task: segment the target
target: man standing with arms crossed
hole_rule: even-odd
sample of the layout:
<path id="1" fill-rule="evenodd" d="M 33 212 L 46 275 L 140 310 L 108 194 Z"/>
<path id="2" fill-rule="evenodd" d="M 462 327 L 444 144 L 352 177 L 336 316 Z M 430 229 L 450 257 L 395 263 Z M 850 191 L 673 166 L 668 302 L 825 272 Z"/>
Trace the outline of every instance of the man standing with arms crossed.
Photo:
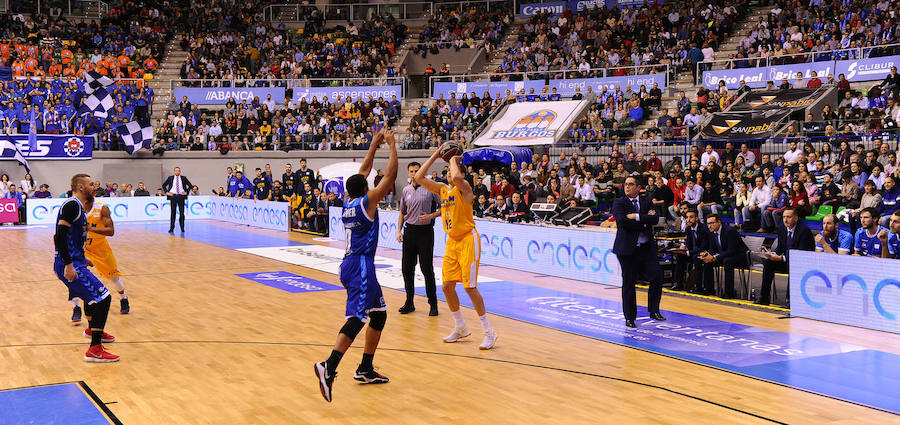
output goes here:
<path id="1" fill-rule="evenodd" d="M 465 178 L 460 156 L 455 156 L 450 159 L 449 185 L 437 183 L 427 177 L 429 169 L 440 155 L 441 150 L 440 146 L 416 174 L 414 181 L 431 192 L 440 195 L 443 227 L 448 236 L 442 268 L 444 293 L 455 324 L 453 332 L 442 340 L 448 343 L 455 343 L 461 338 L 471 335 L 460 310 L 459 300 L 456 290 L 456 283 L 461 281 L 480 319 L 484 332 L 484 337 L 479 349 L 486 350 L 493 348 L 499 336 L 489 324 L 483 299 L 477 288 L 477 276 L 480 257 L 480 236 L 476 230 L 473 215 L 473 193 L 471 187 Z"/>
<path id="2" fill-rule="evenodd" d="M 435 211 L 440 204 L 440 197 L 414 181 L 415 176 L 420 168 L 419 162 L 413 162 L 408 165 L 408 175 L 412 182 L 403 189 L 399 203 L 400 213 L 398 219 L 398 227 L 397 238 L 402 245 L 402 269 L 406 294 L 406 303 L 398 310 L 402 314 L 407 314 L 415 311 L 414 301 L 415 291 L 415 267 L 418 260 L 425 281 L 427 298 L 430 306 L 429 316 L 438 316 L 436 293 L 436 285 L 433 265 L 434 247 L 434 219 L 442 214 L 439 209 Z"/>

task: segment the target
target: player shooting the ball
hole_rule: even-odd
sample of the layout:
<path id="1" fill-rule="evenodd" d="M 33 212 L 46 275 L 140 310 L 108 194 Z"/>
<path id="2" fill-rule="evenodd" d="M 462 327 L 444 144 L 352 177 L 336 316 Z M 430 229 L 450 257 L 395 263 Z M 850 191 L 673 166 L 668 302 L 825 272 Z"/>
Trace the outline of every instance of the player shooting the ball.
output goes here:
<path id="1" fill-rule="evenodd" d="M 455 324 L 453 332 L 442 340 L 447 343 L 455 343 L 460 339 L 471 335 L 460 310 L 459 300 L 456 290 L 456 282 L 462 283 L 480 319 L 484 332 L 484 337 L 479 349 L 486 350 L 493 348 L 499 336 L 491 327 L 488 321 L 483 299 L 477 288 L 477 277 L 481 251 L 479 234 L 476 230 L 473 215 L 473 189 L 465 179 L 465 173 L 461 161 L 462 150 L 457 144 L 447 143 L 436 150 L 415 175 L 415 182 L 430 191 L 440 196 L 443 227 L 448 236 L 442 268 L 443 290 Z M 428 171 L 439 156 L 450 164 L 449 185 L 440 184 L 428 178 Z"/>

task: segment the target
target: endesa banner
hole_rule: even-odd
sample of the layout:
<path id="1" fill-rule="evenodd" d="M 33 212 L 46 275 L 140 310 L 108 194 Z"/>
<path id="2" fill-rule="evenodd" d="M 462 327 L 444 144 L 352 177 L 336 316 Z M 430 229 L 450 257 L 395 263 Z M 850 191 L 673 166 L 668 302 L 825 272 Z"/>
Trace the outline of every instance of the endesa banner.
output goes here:
<path id="1" fill-rule="evenodd" d="M 770 110 L 758 112 L 721 112 L 713 114 L 711 121 L 701 131 L 702 136 L 707 139 L 742 139 L 760 137 L 768 137 L 791 112 L 791 110 Z"/>
<path id="2" fill-rule="evenodd" d="M 18 222 L 18 214 L 17 199 L 0 199 L 0 223 L 13 223 Z"/>
<path id="3" fill-rule="evenodd" d="M 621 270 L 616 256 L 612 251 L 615 233 L 610 232 L 554 227 L 541 227 L 529 224 L 518 224 L 476 219 L 476 228 L 480 235 L 481 264 L 511 267 L 535 273 L 617 286 L 621 286 Z M 398 212 L 379 210 L 379 246 L 394 249 L 402 249 L 401 244 L 397 240 L 397 230 Z M 333 207 L 329 210 L 330 238 L 344 241 L 345 233 L 341 218 L 341 208 Z M 447 236 L 439 222 L 434 227 L 435 237 L 434 256 L 444 256 Z"/>
<path id="4" fill-rule="evenodd" d="M 332 102 L 339 98 L 345 100 L 350 97 L 353 101 L 359 100 L 368 101 L 370 97 L 374 100 L 381 98 L 386 101 L 392 100 L 392 96 L 396 96 L 398 100 L 402 98 L 402 85 L 392 85 L 390 86 L 353 86 L 331 87 L 308 87 L 310 88 L 298 87 L 293 89 L 293 102 L 298 103 L 304 98 L 309 102 L 314 97 L 321 102 L 325 96 Z"/>
<path id="5" fill-rule="evenodd" d="M 266 101 L 268 94 L 276 104 L 283 104 L 285 99 L 285 89 L 282 87 L 234 87 L 206 88 L 186 88 L 183 87 L 174 89 L 174 97 L 180 102 L 185 95 L 191 104 L 208 105 L 223 105 L 227 103 L 229 99 L 234 98 L 236 103 L 240 103 L 246 100 L 248 104 L 258 97 L 260 101 Z"/>
<path id="6" fill-rule="evenodd" d="M 804 108 L 815 102 L 817 93 L 821 89 L 786 89 L 788 90 L 766 91 L 760 91 L 747 93 L 739 102 L 734 104 L 730 107 L 729 111 L 753 111 L 772 110 L 790 108 Z M 825 92 L 822 88 L 821 93 Z"/>
<path id="7" fill-rule="evenodd" d="M 727 88 L 732 89 L 739 88 L 740 81 L 744 80 L 747 85 L 753 88 L 760 88 L 766 86 L 767 81 L 772 81 L 776 87 L 781 84 L 783 79 L 787 79 L 791 84 L 795 81 L 798 72 L 802 73 L 804 78 L 812 78 L 812 71 L 816 71 L 818 78 L 825 82 L 829 76 L 834 76 L 836 81 L 840 74 L 844 74 L 847 79 L 852 82 L 881 80 L 890 73 L 890 66 L 896 66 L 900 61 L 900 55 L 873 58 L 852 60 L 826 61 L 798 64 L 724 70 L 711 70 L 703 72 L 703 86 L 709 89 L 716 89 L 720 80 L 725 82 Z"/>
<path id="8" fill-rule="evenodd" d="M 492 122 L 490 127 L 475 140 L 474 144 L 480 146 L 519 146 L 552 144 L 561 137 L 564 132 L 590 101 L 586 100 L 579 101 L 561 101 L 516 103 L 509 106 L 502 116 Z"/>
<path id="9" fill-rule="evenodd" d="M 900 263 L 895 259 L 890 259 L 797 251 L 791 251 L 790 258 L 791 315 L 824 321 L 895 333 L 900 333 Z"/>
<path id="10" fill-rule="evenodd" d="M 185 207 L 185 215 L 187 219 L 211 219 L 276 230 L 289 230 L 288 203 L 249 200 L 207 196 L 193 196 L 188 198 Z M 114 222 L 158 221 L 168 221 L 170 217 L 170 202 L 164 197 L 123 197 L 121 198 L 96 198 L 96 202 L 106 205 L 109 209 Z M 64 198 L 26 199 L 26 220 L 28 224 L 54 224 L 60 207 L 65 200 Z"/>
<path id="11" fill-rule="evenodd" d="M 626 76 L 580 79 L 552 79 L 546 86 L 551 94 L 555 87 L 559 95 L 566 96 L 571 96 L 577 87 L 584 95 L 590 86 L 594 92 L 599 94 L 604 87 L 613 91 L 618 85 L 623 91 L 629 84 L 636 93 L 643 84 L 649 92 L 655 82 L 662 88 L 666 87 L 666 74 L 647 74 L 645 75 L 630 75 Z M 540 94 L 545 86 L 545 80 L 528 80 L 524 81 L 470 82 L 435 82 L 433 89 L 433 98 L 449 99 L 452 93 L 459 99 L 464 94 L 470 95 L 474 92 L 479 97 L 483 96 L 485 92 L 489 92 L 492 97 L 505 96 L 507 91 L 514 95 L 523 89 L 527 95 L 533 88 L 536 94 Z"/>
<path id="12" fill-rule="evenodd" d="M 27 134 L 19 134 L 17 135 L 4 135 L 0 136 L 15 143 L 21 153 L 29 160 L 39 160 L 43 159 L 62 160 L 88 160 L 92 158 L 93 136 L 58 135 L 38 134 L 37 137 L 36 150 L 31 150 L 29 146 Z M 8 150 L 3 153 L 3 158 L 12 159 L 15 153 L 11 150 Z"/>

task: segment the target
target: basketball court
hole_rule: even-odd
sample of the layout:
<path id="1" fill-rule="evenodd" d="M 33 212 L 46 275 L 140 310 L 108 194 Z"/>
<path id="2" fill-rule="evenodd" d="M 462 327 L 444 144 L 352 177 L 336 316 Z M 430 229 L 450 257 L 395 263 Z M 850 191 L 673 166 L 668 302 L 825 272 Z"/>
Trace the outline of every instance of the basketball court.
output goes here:
<path id="1" fill-rule="evenodd" d="M 311 365 L 326 358 L 344 318 L 345 294 L 336 275 L 344 243 L 298 234 L 264 230 L 210 220 L 189 221 L 185 235 L 167 235 L 167 223 L 121 223 L 110 242 L 117 255 L 133 308 L 125 317 L 113 310 L 106 329 L 118 339 L 107 348 L 122 357 L 121 363 L 86 364 L 81 357 L 88 344 L 81 334 L 86 322 L 72 326 L 66 288 L 52 273 L 52 229 L 48 226 L 0 227 L 0 240 L 6 256 L 0 282 L 0 326 L 7 330 L 0 335 L 0 404 L 5 423 L 246 424 L 301 423 L 646 423 L 799 424 L 900 423 L 900 335 L 820 322 L 666 294 L 662 306 L 668 322 L 655 323 L 640 309 L 637 330 L 627 330 L 620 315 L 620 288 L 580 282 L 493 266 L 481 266 L 479 284 L 499 340 L 495 350 L 478 351 L 479 333 L 453 345 L 440 340 L 452 327 L 445 303 L 438 317 L 427 317 L 425 297 L 417 297 L 418 311 L 406 316 L 395 311 L 404 302 L 399 252 L 379 247 L 376 265 L 390 313 L 374 366 L 392 381 L 383 385 L 357 385 L 351 374 L 362 353 L 360 341 L 348 352 L 335 380 L 333 404 L 323 401 Z M 477 324 L 474 310 L 463 308 L 467 320 Z"/>

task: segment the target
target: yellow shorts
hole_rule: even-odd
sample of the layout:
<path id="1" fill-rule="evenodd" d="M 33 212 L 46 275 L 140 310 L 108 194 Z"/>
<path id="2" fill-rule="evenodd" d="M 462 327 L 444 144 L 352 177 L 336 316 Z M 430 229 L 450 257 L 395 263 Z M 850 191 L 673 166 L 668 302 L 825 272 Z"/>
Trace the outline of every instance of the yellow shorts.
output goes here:
<path id="1" fill-rule="evenodd" d="M 99 275 L 105 278 L 110 279 L 121 276 L 121 274 L 118 269 L 117 262 L 112 250 L 107 240 L 105 239 L 91 239 L 89 243 L 85 245 L 85 255 L 93 263 L 95 268 Z"/>
<path id="2" fill-rule="evenodd" d="M 465 288 L 473 288 L 477 287 L 478 270 L 480 259 L 480 236 L 474 228 L 470 233 L 459 239 L 449 237 L 446 242 L 446 250 L 443 258 L 442 273 L 443 282 L 462 282 Z"/>

